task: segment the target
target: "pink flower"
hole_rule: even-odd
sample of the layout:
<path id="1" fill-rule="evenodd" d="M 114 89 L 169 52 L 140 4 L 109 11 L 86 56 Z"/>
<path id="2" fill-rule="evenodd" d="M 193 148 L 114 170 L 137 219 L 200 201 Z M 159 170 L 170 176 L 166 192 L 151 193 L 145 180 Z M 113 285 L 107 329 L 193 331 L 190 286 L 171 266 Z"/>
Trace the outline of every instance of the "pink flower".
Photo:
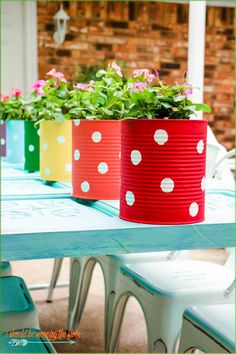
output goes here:
<path id="1" fill-rule="evenodd" d="M 151 74 L 149 74 L 149 70 L 147 69 L 137 69 L 133 71 L 133 76 L 136 77 L 140 77 L 138 76 L 144 75 L 145 78 L 149 78 L 147 77 Z"/>
<path id="2" fill-rule="evenodd" d="M 81 90 L 86 90 L 90 92 L 94 91 L 93 90 L 93 89 L 94 88 L 90 87 L 90 84 L 76 83 L 78 84 L 74 84 L 74 87 Z"/>
<path id="3" fill-rule="evenodd" d="M 55 75 L 56 78 L 60 80 L 62 80 L 64 78 L 64 74 L 60 72 L 56 72 Z"/>
<path id="4" fill-rule="evenodd" d="M 44 92 L 42 88 L 40 88 L 36 90 L 36 94 L 39 96 L 43 96 L 44 94 Z"/>
<path id="5" fill-rule="evenodd" d="M 44 80 L 37 80 L 36 82 L 29 86 L 29 89 L 33 90 L 37 90 L 40 89 L 45 85 L 46 81 Z"/>
<path id="6" fill-rule="evenodd" d="M 46 82 L 45 80 L 38 80 L 30 86 L 29 89 L 34 90 L 35 90 L 35 91 L 38 96 L 43 96 L 44 94 L 44 90 L 43 92 L 42 86 L 43 88 Z"/>
<path id="7" fill-rule="evenodd" d="M 123 75 L 121 71 L 121 69 L 116 63 L 112 63 L 112 67 L 116 72 L 117 75 L 121 77 L 123 77 Z"/>
<path id="8" fill-rule="evenodd" d="M 191 87 L 188 88 L 183 92 L 187 95 L 189 95 L 193 93 L 193 91 Z"/>
<path id="9" fill-rule="evenodd" d="M 136 82 L 132 85 L 130 91 L 132 92 L 130 93 L 137 92 L 141 92 L 145 89 L 147 88 L 147 82 L 138 82 L 140 81 Z"/>
<path id="10" fill-rule="evenodd" d="M 155 76 L 156 75 L 150 74 L 150 73 L 148 69 L 137 69 L 133 71 L 133 76 L 135 77 L 139 77 L 143 75 L 146 80 L 147 80 L 149 84 L 154 80 Z"/>
<path id="11" fill-rule="evenodd" d="M 56 69 L 54 68 L 50 70 L 46 75 L 48 76 L 55 77 L 56 71 Z"/>
<path id="12" fill-rule="evenodd" d="M 152 83 L 153 79 L 154 81 L 155 76 L 156 75 L 150 74 L 147 79 L 149 84 Z"/>
<path id="13" fill-rule="evenodd" d="M 18 97 L 22 94 L 22 90 L 17 88 L 13 88 L 11 92 L 11 95 L 17 97 Z"/>
<path id="14" fill-rule="evenodd" d="M 10 95 L 1 95 L 1 102 L 3 102 L 7 101 L 10 97 Z"/>
<path id="15" fill-rule="evenodd" d="M 95 81 L 94 80 L 90 80 L 89 83 L 92 87 L 95 83 Z"/>
<path id="16" fill-rule="evenodd" d="M 156 68 L 155 70 L 154 68 L 154 75 L 155 77 L 159 77 L 159 73 Z"/>
<path id="17" fill-rule="evenodd" d="M 48 76 L 54 77 L 55 78 L 62 82 L 66 82 L 65 83 L 67 82 L 65 78 L 64 79 L 64 74 L 60 72 L 57 72 L 55 68 L 54 68 L 48 72 L 47 75 Z"/>
<path id="18" fill-rule="evenodd" d="M 193 93 L 192 85 L 190 84 L 186 84 L 188 83 L 184 84 L 180 84 L 179 86 L 182 86 L 187 88 L 184 90 L 184 94 L 187 95 L 189 95 Z"/>

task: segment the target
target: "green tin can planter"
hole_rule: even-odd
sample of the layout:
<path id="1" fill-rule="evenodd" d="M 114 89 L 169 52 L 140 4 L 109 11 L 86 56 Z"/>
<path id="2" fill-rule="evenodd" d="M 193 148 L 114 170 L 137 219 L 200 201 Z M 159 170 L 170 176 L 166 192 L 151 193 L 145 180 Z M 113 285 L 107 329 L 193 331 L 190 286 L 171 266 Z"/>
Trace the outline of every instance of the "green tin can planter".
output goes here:
<path id="1" fill-rule="evenodd" d="M 39 135 L 40 133 L 39 129 L 39 125 L 35 127 L 34 122 L 30 121 L 25 121 L 24 124 L 25 137 L 24 142 L 24 150 L 25 158 L 24 169 L 28 171 L 38 171 L 39 169 Z"/>

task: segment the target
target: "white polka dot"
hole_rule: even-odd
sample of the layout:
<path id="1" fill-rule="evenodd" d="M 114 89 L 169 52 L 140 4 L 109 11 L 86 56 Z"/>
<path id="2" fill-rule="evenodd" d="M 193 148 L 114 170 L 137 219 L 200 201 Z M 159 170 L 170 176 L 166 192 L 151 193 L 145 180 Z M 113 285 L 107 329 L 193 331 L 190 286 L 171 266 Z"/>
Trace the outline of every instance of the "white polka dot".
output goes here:
<path id="1" fill-rule="evenodd" d="M 156 130 L 154 135 L 154 139 L 156 143 L 160 145 L 164 145 L 168 140 L 168 135 L 166 131 L 161 129 L 157 130 Z"/>
<path id="2" fill-rule="evenodd" d="M 121 152 L 119 152 L 119 158 L 121 158 Z"/>
<path id="3" fill-rule="evenodd" d="M 86 193 L 89 191 L 90 187 L 89 183 L 86 181 L 85 181 L 81 183 L 81 190 Z"/>
<path id="4" fill-rule="evenodd" d="M 76 161 L 80 159 L 80 152 L 77 148 L 75 151 L 74 149 L 74 160 L 76 160 Z"/>
<path id="5" fill-rule="evenodd" d="M 13 140 L 16 141 L 17 141 L 19 137 L 18 134 L 14 134 L 13 136 Z"/>
<path id="6" fill-rule="evenodd" d="M 5 145 L 5 139 L 3 138 L 1 138 L 1 145 Z"/>
<path id="7" fill-rule="evenodd" d="M 205 189 L 206 183 L 206 179 L 204 176 L 201 181 L 201 188 L 203 192 Z"/>
<path id="8" fill-rule="evenodd" d="M 78 119 L 74 120 L 74 124 L 75 126 L 79 126 L 80 125 L 80 121 L 81 120 Z"/>
<path id="9" fill-rule="evenodd" d="M 62 136 L 58 136 L 57 138 L 57 142 L 61 144 L 63 144 L 65 141 L 65 137 L 61 135 Z"/>
<path id="10" fill-rule="evenodd" d="M 199 140 L 199 142 L 197 144 L 197 150 L 199 154 L 203 154 L 202 153 L 204 149 L 204 144 L 203 140 Z"/>
<path id="11" fill-rule="evenodd" d="M 48 144 L 47 143 L 43 143 L 42 148 L 45 152 L 48 148 Z"/>
<path id="12" fill-rule="evenodd" d="M 71 172 L 72 170 L 72 164 L 66 164 L 65 167 L 66 172 Z"/>
<path id="13" fill-rule="evenodd" d="M 51 171 L 52 170 L 48 167 L 46 167 L 44 171 L 45 171 L 45 175 L 50 175 Z"/>
<path id="14" fill-rule="evenodd" d="M 101 162 L 100 164 L 99 162 L 98 168 L 98 172 L 102 174 L 106 174 L 108 171 L 108 166 L 106 162 Z"/>
<path id="15" fill-rule="evenodd" d="M 35 148 L 34 145 L 29 145 L 28 148 L 29 152 L 33 152 Z"/>
<path id="16" fill-rule="evenodd" d="M 100 132 L 97 131 L 93 133 L 92 136 L 92 140 L 96 143 L 100 142 L 102 138 L 102 136 Z"/>
<path id="17" fill-rule="evenodd" d="M 40 129 L 37 130 L 37 135 L 40 136 Z"/>
<path id="18" fill-rule="evenodd" d="M 168 193 L 172 192 L 174 188 L 174 182 L 173 180 L 169 178 L 166 178 L 162 180 L 160 186 L 163 192 Z"/>
<path id="19" fill-rule="evenodd" d="M 191 203 L 191 204 L 189 208 L 189 214 L 193 217 L 194 217 L 198 214 L 199 208 L 198 204 L 195 202 Z"/>
<path id="20" fill-rule="evenodd" d="M 138 165 L 141 161 L 142 160 L 142 156 L 140 152 L 141 151 L 135 150 L 134 149 L 131 153 L 130 158 L 131 156 L 131 160 L 134 165 Z"/>
<path id="21" fill-rule="evenodd" d="M 130 191 L 127 191 L 125 197 L 127 205 L 132 206 L 134 204 L 135 200 L 134 194 Z"/>

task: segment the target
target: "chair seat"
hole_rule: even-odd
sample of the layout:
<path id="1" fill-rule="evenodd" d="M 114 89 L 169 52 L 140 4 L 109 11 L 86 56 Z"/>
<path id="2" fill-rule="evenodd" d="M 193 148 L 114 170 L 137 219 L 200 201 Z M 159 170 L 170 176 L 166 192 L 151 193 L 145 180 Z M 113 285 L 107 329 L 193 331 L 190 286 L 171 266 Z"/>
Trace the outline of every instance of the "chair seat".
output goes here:
<path id="1" fill-rule="evenodd" d="M 182 261 L 180 262 L 170 261 L 168 262 L 151 262 L 141 263 L 123 266 L 121 269 L 122 273 L 143 285 L 146 288 L 157 294 L 162 293 L 166 295 L 176 295 L 187 294 L 190 292 L 197 292 L 198 294 L 205 291 L 208 287 L 211 289 L 217 289 L 222 288 L 222 291 L 226 289 L 232 282 L 234 278 L 234 272 L 223 266 L 211 263 L 200 261 Z"/>
<path id="2" fill-rule="evenodd" d="M 20 329 L 20 330 L 14 332 L 22 333 L 23 330 L 25 333 L 30 332 L 30 337 L 27 335 L 23 335 L 23 338 L 21 335 L 17 336 L 15 334 L 11 337 L 9 333 L 0 333 L 1 349 L 1 353 L 54 353 L 56 352 L 52 345 L 48 339 L 40 335 L 41 331 L 34 329 L 23 329 L 25 330 Z"/>
<path id="3" fill-rule="evenodd" d="M 110 259 L 113 259 L 117 261 L 121 264 L 127 264 L 132 263 L 137 261 L 140 262 L 155 262 L 155 260 L 160 261 L 166 261 L 170 256 L 171 258 L 171 252 L 169 251 L 164 251 L 160 252 L 151 252 L 139 253 L 127 254 L 113 255 L 106 257 L 108 262 L 110 263 Z M 178 253 L 178 258 L 181 259 L 185 256 L 186 259 L 187 251 L 180 251 L 182 252 L 176 252 L 176 254 Z M 101 258 L 105 260 L 105 256 Z M 182 254 L 182 256 L 179 255 Z"/>
<path id="4" fill-rule="evenodd" d="M 228 342 L 232 348 L 235 344 L 235 304 L 222 304 L 218 305 L 195 306 L 185 311 L 184 316 L 186 318 L 193 322 L 197 327 L 201 327 L 204 331 L 210 335 L 212 335 L 222 343 L 222 336 L 225 342 Z"/>

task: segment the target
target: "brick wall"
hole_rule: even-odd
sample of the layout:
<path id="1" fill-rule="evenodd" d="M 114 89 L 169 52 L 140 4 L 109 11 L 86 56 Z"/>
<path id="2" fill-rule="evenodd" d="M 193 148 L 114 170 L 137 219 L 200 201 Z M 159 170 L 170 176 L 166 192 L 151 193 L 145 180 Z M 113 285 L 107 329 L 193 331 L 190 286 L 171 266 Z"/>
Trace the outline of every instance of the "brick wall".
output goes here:
<path id="1" fill-rule="evenodd" d="M 54 1 L 38 1 L 38 40 L 39 62 L 39 77 L 44 77 L 46 72 L 53 67 L 63 72 L 68 79 L 74 80 L 80 66 L 93 65 L 98 62 L 105 64 L 114 60 L 130 68 L 158 68 L 162 79 L 167 82 L 180 81 L 185 73 L 187 66 L 188 32 L 188 5 L 151 2 L 87 1 L 64 1 L 63 5 L 70 18 L 69 29 L 65 42 L 61 45 L 57 45 L 53 40 L 54 27 L 53 22 L 53 16 L 58 11 L 60 2 Z M 206 115 L 219 141 L 228 149 L 234 147 L 234 10 L 230 8 L 208 7 L 207 12 L 205 65 L 205 99 L 213 108 L 213 114 Z"/>

